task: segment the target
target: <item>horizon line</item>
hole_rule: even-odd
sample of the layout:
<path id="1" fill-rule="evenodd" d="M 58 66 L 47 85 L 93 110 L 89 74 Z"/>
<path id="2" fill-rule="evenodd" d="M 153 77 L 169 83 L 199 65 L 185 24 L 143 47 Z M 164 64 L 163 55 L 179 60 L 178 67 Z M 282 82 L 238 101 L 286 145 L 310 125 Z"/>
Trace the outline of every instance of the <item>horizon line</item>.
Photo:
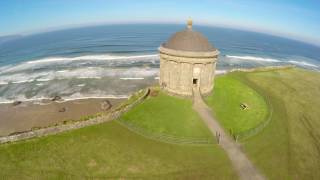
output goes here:
<path id="1" fill-rule="evenodd" d="M 19 33 L 8 34 L 0 35 L 0 39 L 1 37 L 12 36 L 29 36 L 44 33 L 73 29 L 81 28 L 98 26 L 111 25 L 118 25 L 145 24 L 161 24 L 166 25 L 164 24 L 173 25 L 182 25 L 187 24 L 187 19 L 185 23 L 183 23 L 175 21 L 160 21 L 156 22 L 146 21 L 121 21 L 115 22 L 117 21 L 111 22 L 113 21 L 107 22 L 83 23 L 79 24 L 71 24 L 51 27 L 34 30 L 27 31 Z M 197 22 L 200 22 L 194 25 L 197 26 L 202 26 L 211 27 L 224 28 L 237 30 L 258 33 L 273 36 L 287 39 L 299 42 L 308 44 L 320 48 L 320 42 L 315 41 L 317 42 L 312 41 L 312 42 L 301 37 L 299 38 L 283 35 L 285 33 L 280 33 L 264 31 L 264 30 L 246 27 L 242 27 L 224 24 L 219 24 L 207 23 L 199 21 Z"/>

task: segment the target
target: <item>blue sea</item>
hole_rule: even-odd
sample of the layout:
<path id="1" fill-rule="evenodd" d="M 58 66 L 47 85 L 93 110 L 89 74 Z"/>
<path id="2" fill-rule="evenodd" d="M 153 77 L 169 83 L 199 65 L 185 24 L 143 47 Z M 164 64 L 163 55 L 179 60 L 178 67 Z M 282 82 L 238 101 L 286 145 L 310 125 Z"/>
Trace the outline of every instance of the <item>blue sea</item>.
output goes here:
<path id="1" fill-rule="evenodd" d="M 159 59 L 157 50 L 160 44 L 164 42 L 175 32 L 184 29 L 186 25 L 165 25 L 139 24 L 137 25 L 109 25 L 69 29 L 17 37 L 0 41 L 0 103 L 7 103 L 17 100 L 25 101 L 46 99 L 58 95 L 67 100 L 87 98 L 100 98 L 104 97 L 115 98 L 128 97 L 132 92 L 144 87 L 157 83 L 159 74 Z M 194 26 L 195 30 L 202 32 L 221 53 L 217 66 L 217 72 L 220 73 L 231 69 L 281 65 L 296 65 L 304 68 L 320 71 L 320 48 L 309 44 L 283 38 L 257 33 L 216 27 Z"/>

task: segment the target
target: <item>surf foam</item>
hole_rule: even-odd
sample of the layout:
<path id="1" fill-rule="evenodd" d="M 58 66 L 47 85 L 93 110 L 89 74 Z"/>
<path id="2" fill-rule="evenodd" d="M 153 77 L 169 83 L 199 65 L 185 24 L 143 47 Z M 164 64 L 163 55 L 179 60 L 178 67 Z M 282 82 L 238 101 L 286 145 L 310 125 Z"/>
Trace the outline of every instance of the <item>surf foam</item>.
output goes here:
<path id="1" fill-rule="evenodd" d="M 77 61 L 94 60 L 98 60 L 102 61 L 111 60 L 122 60 L 133 59 L 150 58 L 154 58 L 159 56 L 157 54 L 143 55 L 125 56 L 116 56 L 108 54 L 103 54 L 101 55 L 88 55 L 73 57 L 51 57 L 39 59 L 38 60 L 28 61 L 27 63 L 31 64 L 38 63 L 46 63 L 57 62 L 64 61 L 62 62 L 71 61 Z"/>
<path id="2" fill-rule="evenodd" d="M 62 68 L 71 67 L 75 68 L 80 66 L 84 67 L 86 63 L 90 65 L 97 63 L 102 63 L 102 65 L 111 67 L 114 66 L 128 65 L 138 62 L 143 62 L 156 64 L 160 57 L 156 54 L 142 55 L 138 55 L 118 56 L 107 54 L 100 55 L 89 55 L 74 57 L 50 57 L 29 61 L 24 62 L 17 64 L 0 67 L 0 75 L 8 73 L 25 71 L 30 69 L 31 71 L 43 68 L 48 69 L 54 67 L 60 69 L 56 72 L 63 73 L 67 71 L 58 66 L 63 66 Z M 78 61 L 88 61 L 84 63 L 78 63 Z M 89 68 L 91 67 L 86 67 Z"/>
<path id="3" fill-rule="evenodd" d="M 238 56 L 230 55 L 226 55 L 226 57 L 232 59 L 245 60 L 254 61 L 269 62 L 281 62 L 280 60 L 271 58 L 256 57 L 254 56 Z"/>
<path id="4" fill-rule="evenodd" d="M 124 79 L 136 79 L 154 76 L 158 74 L 159 70 L 158 68 L 130 67 L 132 68 L 100 68 L 102 67 L 86 68 L 83 67 L 70 70 L 64 70 L 64 72 L 52 70 L 47 72 L 40 72 L 18 73 L 11 73 L 7 75 L 0 75 L 0 85 L 6 85 L 11 82 L 16 84 L 21 83 L 27 83 L 35 81 L 40 82 L 44 82 L 53 80 L 76 79 L 100 79 L 106 77 L 118 77 Z"/>
<path id="5" fill-rule="evenodd" d="M 302 66 L 306 66 L 318 68 L 319 66 L 316 65 L 305 61 L 299 61 L 289 60 L 291 61 L 287 61 L 290 63 Z"/>
<path id="6" fill-rule="evenodd" d="M 124 77 L 119 79 L 123 80 L 142 80 L 145 78 L 141 77 Z"/>
<path id="7" fill-rule="evenodd" d="M 87 96 L 80 96 L 62 97 L 62 100 L 58 103 L 64 102 L 76 100 L 91 99 L 124 99 L 129 98 L 129 95 L 107 95 L 101 96 L 89 95 Z M 42 103 L 43 100 L 50 100 L 53 98 L 51 97 L 28 98 L 19 98 L 12 100 L 14 99 L 9 99 L 1 98 L 0 96 L 0 104 L 10 104 L 15 102 L 16 101 L 27 102 L 31 102 L 35 104 L 37 104 L 44 105 L 49 103 Z"/>

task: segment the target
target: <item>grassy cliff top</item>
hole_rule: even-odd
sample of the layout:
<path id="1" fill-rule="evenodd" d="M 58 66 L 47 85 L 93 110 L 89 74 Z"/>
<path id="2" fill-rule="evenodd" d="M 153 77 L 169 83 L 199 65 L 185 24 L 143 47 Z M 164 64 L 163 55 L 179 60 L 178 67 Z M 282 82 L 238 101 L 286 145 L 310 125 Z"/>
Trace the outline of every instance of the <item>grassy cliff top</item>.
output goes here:
<path id="1" fill-rule="evenodd" d="M 59 134 L 12 143 L 0 145 L 0 177 L 7 179 L 124 179 L 196 179 L 200 177 L 203 179 L 234 179 L 237 177 L 226 154 L 219 146 L 208 144 L 203 146 L 174 144 L 165 143 L 142 136 L 122 126 L 116 121 L 113 121 L 87 127 Z M 168 96 L 165 93 L 159 92 L 158 96 L 150 97 L 127 113 L 121 118 L 126 118 L 137 125 L 153 132 L 163 133 L 180 137 L 206 137 L 213 138 L 200 118 L 192 109 L 192 104 L 191 100 Z M 131 98 L 128 103 L 132 102 Z"/>
<path id="2" fill-rule="evenodd" d="M 120 118 L 125 121 L 140 127 L 150 132 L 184 138 L 196 138 L 201 137 L 208 138 L 212 138 L 212 134 L 206 126 L 202 121 L 200 117 L 192 108 L 192 99 L 186 99 L 168 95 L 160 90 L 159 89 L 156 96 L 150 96 L 143 102 L 132 109 Z"/>
<path id="3" fill-rule="evenodd" d="M 150 140 L 128 130 L 114 121 L 109 122 L 55 135 L 14 143 L 0 145 L 0 179 L 151 179 L 197 179 L 199 176 L 202 179 L 234 179 L 236 176 L 226 155 L 221 148 L 215 145 L 200 146 L 176 145 Z"/>
<path id="4" fill-rule="evenodd" d="M 255 90 L 238 79 L 237 78 L 237 73 L 232 73 L 222 76 L 218 76 L 215 80 L 215 86 L 213 92 L 209 96 L 205 98 L 206 102 L 213 110 L 216 117 L 227 131 L 231 131 L 236 134 L 247 131 L 251 129 L 256 127 L 268 118 L 269 108 L 264 98 Z"/>
<path id="5" fill-rule="evenodd" d="M 265 106 L 262 99 L 268 100 L 273 111 L 270 121 L 259 133 L 243 142 L 244 148 L 255 165 L 270 179 L 320 179 L 320 130 L 320 109 L 320 73 L 296 68 L 288 68 L 286 69 L 276 69 L 247 72 L 234 72 L 217 78 L 214 93 L 207 100 L 212 106 L 218 119 L 226 129 L 230 128 L 239 129 L 246 127 L 253 126 L 264 118 Z M 252 113 L 246 112 L 240 112 L 238 102 L 248 102 L 248 105 L 253 107 Z M 234 112 L 228 111 L 234 110 Z"/>
<path id="6" fill-rule="evenodd" d="M 194 146 L 170 144 L 148 139 L 133 132 L 115 122 L 105 123 L 63 133 L 19 142 L 0 145 L 0 177 L 7 179 L 68 179 L 95 178 L 128 179 L 132 178 L 145 179 L 237 179 L 229 160 L 220 147 L 216 145 Z M 269 179 L 320 179 L 320 120 L 320 73 L 292 68 L 290 69 L 274 70 L 251 72 L 234 72 L 217 78 L 214 94 L 208 98 L 208 103 L 212 105 L 218 119 L 225 128 L 232 128 L 242 131 L 263 122 L 267 110 L 265 101 L 266 97 L 273 109 L 270 123 L 260 132 L 242 143 L 244 150 L 257 168 Z M 170 96 L 160 92 L 157 96 L 151 97 L 124 115 L 123 120 L 129 121 L 154 132 L 165 133 L 177 136 L 212 136 L 191 107 L 192 101 Z M 229 112 L 224 109 L 214 109 L 217 107 L 237 110 L 242 102 L 246 103 L 250 111 L 231 112 L 239 114 L 223 115 Z M 214 102 L 211 98 L 218 98 L 220 103 Z"/>

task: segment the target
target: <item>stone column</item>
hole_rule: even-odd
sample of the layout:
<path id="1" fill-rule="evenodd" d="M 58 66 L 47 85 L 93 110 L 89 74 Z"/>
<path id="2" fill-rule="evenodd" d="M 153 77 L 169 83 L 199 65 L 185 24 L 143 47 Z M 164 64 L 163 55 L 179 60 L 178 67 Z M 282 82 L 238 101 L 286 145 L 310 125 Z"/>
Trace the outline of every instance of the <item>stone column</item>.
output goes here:
<path id="1" fill-rule="evenodd" d="M 189 65 L 188 63 L 181 63 L 180 77 L 180 81 L 181 91 L 184 93 L 188 93 L 188 88 L 190 79 L 189 76 L 190 76 Z"/>
<path id="2" fill-rule="evenodd" d="M 165 64 L 165 60 L 160 57 L 160 67 L 159 82 L 160 86 L 162 86 L 164 79 L 164 74 Z"/>
<path id="3" fill-rule="evenodd" d="M 176 77 L 174 66 L 175 66 L 175 62 L 173 61 L 169 61 L 169 66 L 168 64 L 169 72 L 169 88 L 172 90 L 174 90 L 176 85 L 175 82 L 176 84 L 175 79 L 175 75 Z"/>

